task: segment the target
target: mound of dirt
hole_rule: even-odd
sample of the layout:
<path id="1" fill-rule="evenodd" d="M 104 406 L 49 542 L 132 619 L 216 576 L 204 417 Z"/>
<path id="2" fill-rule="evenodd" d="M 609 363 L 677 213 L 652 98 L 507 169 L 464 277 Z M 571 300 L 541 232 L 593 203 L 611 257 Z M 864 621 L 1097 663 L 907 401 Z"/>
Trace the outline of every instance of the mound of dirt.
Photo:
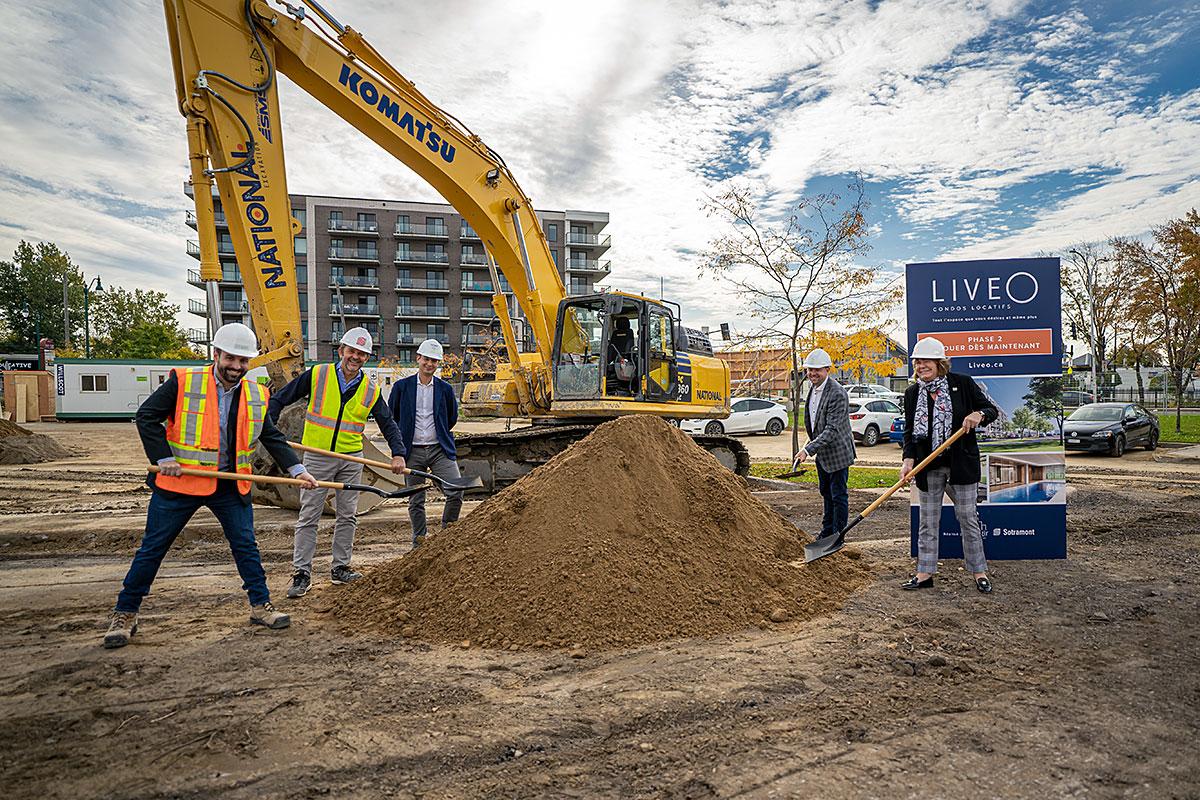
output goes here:
<path id="1" fill-rule="evenodd" d="M 36 434 L 6 419 L 0 418 L 0 465 L 27 464 L 57 460 L 70 457 L 70 453 L 50 437 L 40 434 Z"/>
<path id="2" fill-rule="evenodd" d="M 7 438 L 11 436 L 27 436 L 32 435 L 32 432 L 11 421 L 0 416 L 0 439 Z"/>
<path id="3" fill-rule="evenodd" d="M 347 629 L 373 628 L 434 641 L 495 648 L 570 647 L 601 648 L 736 631 L 755 625 L 808 618 L 835 610 L 869 575 L 869 569 L 854 550 L 807 565 L 803 564 L 804 535 L 751 495 L 744 480 L 729 472 L 681 431 L 656 418 L 630 416 L 610 421 L 403 558 L 383 564 L 326 601 L 336 623 Z"/>

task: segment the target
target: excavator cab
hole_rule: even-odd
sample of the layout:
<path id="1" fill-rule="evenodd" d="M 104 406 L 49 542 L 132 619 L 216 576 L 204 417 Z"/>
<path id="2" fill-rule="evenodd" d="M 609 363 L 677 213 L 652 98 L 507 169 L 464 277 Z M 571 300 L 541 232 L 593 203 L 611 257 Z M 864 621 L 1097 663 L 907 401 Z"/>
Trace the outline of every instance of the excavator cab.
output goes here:
<path id="1" fill-rule="evenodd" d="M 615 293 L 569 298 L 560 304 L 553 355 L 554 367 L 555 397 L 565 400 L 605 398 L 660 402 L 678 399 L 678 381 L 674 339 L 677 318 L 667 306 L 639 297 Z"/>

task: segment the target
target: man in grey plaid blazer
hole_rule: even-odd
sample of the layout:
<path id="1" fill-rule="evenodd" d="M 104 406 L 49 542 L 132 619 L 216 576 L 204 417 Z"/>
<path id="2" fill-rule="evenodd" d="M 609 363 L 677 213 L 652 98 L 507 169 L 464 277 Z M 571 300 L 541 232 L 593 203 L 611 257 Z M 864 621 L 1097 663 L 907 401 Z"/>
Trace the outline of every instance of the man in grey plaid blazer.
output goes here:
<path id="1" fill-rule="evenodd" d="M 829 377 L 832 360 L 823 349 L 818 348 L 808 355 L 804 362 L 807 377 L 812 386 L 805 404 L 804 421 L 809 440 L 807 445 L 797 453 L 793 468 L 812 456 L 816 462 L 819 489 L 823 499 L 824 509 L 821 538 L 840 533 L 848 523 L 848 478 L 849 466 L 854 463 L 856 455 L 849 417 L 849 403 L 847 391 L 834 379 Z"/>

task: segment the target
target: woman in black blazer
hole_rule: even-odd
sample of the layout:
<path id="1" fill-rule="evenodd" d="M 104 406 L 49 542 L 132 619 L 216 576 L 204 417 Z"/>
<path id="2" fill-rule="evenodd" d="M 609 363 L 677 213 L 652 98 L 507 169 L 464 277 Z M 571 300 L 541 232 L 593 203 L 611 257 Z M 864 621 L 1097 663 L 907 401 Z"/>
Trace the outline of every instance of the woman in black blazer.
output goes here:
<path id="1" fill-rule="evenodd" d="M 938 546 L 943 496 L 950 494 L 960 526 L 966 567 L 976 579 L 977 588 L 984 593 L 991 592 L 976 502 L 980 478 L 980 455 L 974 428 L 992 423 L 1000 414 L 987 395 L 969 375 L 950 372 L 950 363 L 943 344 L 935 338 L 925 338 L 918 342 L 912 353 L 915 382 L 905 392 L 904 462 L 900 479 L 905 479 L 914 467 L 960 427 L 969 431 L 915 477 L 920 507 L 917 573 L 900 587 L 907 590 L 932 588 L 938 560 Z"/>

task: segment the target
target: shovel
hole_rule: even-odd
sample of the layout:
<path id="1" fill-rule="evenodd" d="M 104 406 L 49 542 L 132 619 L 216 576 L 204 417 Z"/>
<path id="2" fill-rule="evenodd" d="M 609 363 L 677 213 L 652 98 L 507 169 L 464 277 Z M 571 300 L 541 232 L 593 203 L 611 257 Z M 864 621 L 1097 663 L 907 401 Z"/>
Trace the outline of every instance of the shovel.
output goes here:
<path id="1" fill-rule="evenodd" d="M 809 471 L 807 467 L 801 469 L 787 472 L 775 475 L 774 479 L 787 479 L 804 475 Z"/>
<path id="2" fill-rule="evenodd" d="M 864 519 L 935 459 L 953 443 L 967 432 L 967 428 L 961 428 L 944 442 L 913 468 L 905 478 L 891 487 L 873 502 L 841 531 L 821 538 L 805 546 L 805 562 L 811 562 L 832 554 L 844 547 L 846 534 L 856 525 Z"/>
<path id="3" fill-rule="evenodd" d="M 181 474 L 209 478 L 215 478 L 271 484 L 304 485 L 299 479 L 273 476 L 224 472 L 217 472 L 187 468 L 183 468 Z M 366 492 L 374 493 L 386 499 L 402 498 L 427 490 L 426 486 L 412 487 L 390 492 L 365 484 L 317 481 L 318 486 L 329 489 Z M 148 466 L 148 472 L 157 473 L 161 471 L 157 465 Z"/>
<path id="4" fill-rule="evenodd" d="M 439 478 L 434 474 L 405 467 L 404 474 L 411 474 L 426 478 L 437 484 L 442 491 L 464 491 L 470 489 L 483 488 L 483 482 L 478 476 L 463 483 L 457 483 Z M 288 443 L 296 450 L 324 455 L 389 471 L 391 470 L 391 464 L 351 455 L 333 452 L 293 442 Z"/>

